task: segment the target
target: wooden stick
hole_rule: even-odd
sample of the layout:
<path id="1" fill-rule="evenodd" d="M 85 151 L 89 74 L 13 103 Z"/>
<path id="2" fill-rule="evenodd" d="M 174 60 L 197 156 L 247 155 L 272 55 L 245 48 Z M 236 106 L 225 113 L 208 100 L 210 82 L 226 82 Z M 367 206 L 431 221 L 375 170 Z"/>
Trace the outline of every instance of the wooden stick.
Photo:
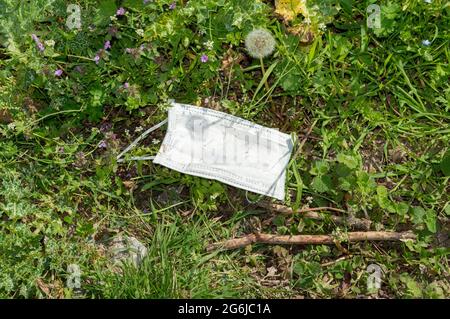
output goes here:
<path id="1" fill-rule="evenodd" d="M 207 246 L 207 251 L 218 249 L 230 250 L 244 247 L 251 244 L 258 243 L 285 245 L 296 245 L 319 244 L 333 244 L 336 242 L 336 238 L 331 235 L 276 235 L 260 233 L 255 233 L 244 236 L 244 237 L 232 239 L 217 243 L 214 243 Z M 411 232 L 400 232 L 374 231 L 370 231 L 368 232 L 350 232 L 346 234 L 347 238 L 346 242 L 375 241 L 399 241 L 409 239 L 416 240 L 416 235 Z"/>
<path id="2" fill-rule="evenodd" d="M 318 220 L 323 220 L 328 218 L 337 224 L 341 224 L 346 225 L 360 229 L 365 230 L 369 230 L 371 225 L 371 221 L 367 219 L 363 219 L 352 217 L 345 217 L 330 215 L 326 217 L 322 214 L 317 213 L 317 211 L 333 211 L 342 213 L 346 213 L 346 211 L 341 209 L 330 207 L 319 207 L 303 209 L 296 210 L 295 212 L 289 207 L 268 202 L 263 201 L 257 203 L 258 206 L 272 211 L 286 215 L 292 215 L 296 213 L 300 214 L 304 217 L 313 219 Z"/>

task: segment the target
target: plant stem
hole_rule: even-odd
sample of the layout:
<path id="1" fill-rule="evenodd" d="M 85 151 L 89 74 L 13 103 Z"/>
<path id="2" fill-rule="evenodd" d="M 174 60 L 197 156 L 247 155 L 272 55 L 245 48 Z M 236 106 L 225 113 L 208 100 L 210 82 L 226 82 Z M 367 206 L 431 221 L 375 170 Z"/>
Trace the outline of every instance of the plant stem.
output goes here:
<path id="1" fill-rule="evenodd" d="M 266 73 L 265 70 L 262 56 L 260 59 L 260 63 L 262 71 L 263 78 L 264 78 Z M 268 92 L 270 89 L 270 88 L 267 82 L 267 79 L 265 79 L 264 83 L 267 90 Z"/>

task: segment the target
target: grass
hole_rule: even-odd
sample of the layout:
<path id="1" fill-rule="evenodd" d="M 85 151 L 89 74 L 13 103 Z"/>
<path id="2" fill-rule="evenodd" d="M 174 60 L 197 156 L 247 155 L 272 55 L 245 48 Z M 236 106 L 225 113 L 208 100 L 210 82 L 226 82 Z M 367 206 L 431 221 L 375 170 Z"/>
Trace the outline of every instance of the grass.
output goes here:
<path id="1" fill-rule="evenodd" d="M 66 26 L 66 1 L 0 1 L 0 298 L 294 298 L 446 298 L 450 289 L 448 268 L 450 127 L 450 49 L 449 18 L 450 8 L 445 1 L 407 1 L 401 5 L 381 0 L 381 29 L 369 29 L 366 24 L 368 1 L 307 1 L 311 24 L 305 24 L 305 12 L 290 22 L 275 13 L 274 1 L 176 1 L 176 9 L 168 9 L 172 1 L 152 1 L 144 5 L 142 1 L 80 1 L 82 30 L 69 30 Z M 122 164 L 115 161 L 115 156 L 143 130 L 165 119 L 168 99 L 217 109 L 296 136 L 298 143 L 288 169 L 286 205 L 295 208 L 331 206 L 345 210 L 346 214 L 371 219 L 374 230 L 412 231 L 419 237 L 416 242 L 347 244 L 292 247 L 253 245 L 231 252 L 205 252 L 207 244 L 259 231 L 277 234 L 332 234 L 341 239 L 350 228 L 332 222 L 272 214 L 250 203 L 260 197 L 220 183 L 182 174 L 146 161 Z M 149 250 L 140 267 L 127 264 L 117 271 L 107 251 L 107 241 L 118 234 L 137 237 Z M 272 32 L 278 44 L 273 55 L 262 60 L 249 58 L 243 44 L 246 33 L 261 26 Z M 165 129 L 154 131 L 132 155 L 156 154 Z M 382 267 L 382 284 L 380 290 L 367 289 L 368 267 L 371 263 Z M 67 286 L 71 263 L 81 267 L 81 288 L 76 290 Z M 40 52 L 30 35 L 35 33 L 46 48 Z M 127 14 L 111 19 L 119 7 L 124 7 Z M 108 39 L 112 49 L 100 51 Z M 199 61 L 202 54 L 209 55 L 206 64 Z M 60 77 L 54 75 L 56 69 L 64 71 Z M 93 60 L 96 55 L 102 56 L 97 65 Z"/>

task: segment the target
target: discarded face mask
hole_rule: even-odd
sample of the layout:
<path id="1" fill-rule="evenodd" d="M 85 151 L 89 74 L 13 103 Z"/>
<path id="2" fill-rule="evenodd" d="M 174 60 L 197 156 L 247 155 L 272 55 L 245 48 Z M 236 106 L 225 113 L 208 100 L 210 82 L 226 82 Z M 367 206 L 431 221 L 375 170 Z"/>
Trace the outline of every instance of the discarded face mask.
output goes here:
<path id="1" fill-rule="evenodd" d="M 251 122 L 225 113 L 200 107 L 172 102 L 172 106 L 168 111 L 168 119 L 147 130 L 127 147 L 124 151 L 117 156 L 117 161 L 122 163 L 124 154 L 133 148 L 152 131 L 168 122 L 168 129 L 158 154 L 154 156 L 130 157 L 131 160 L 140 160 L 153 159 L 153 163 L 159 164 L 183 173 L 220 181 L 238 188 L 284 200 L 286 170 L 293 147 L 293 142 L 290 135 Z"/>

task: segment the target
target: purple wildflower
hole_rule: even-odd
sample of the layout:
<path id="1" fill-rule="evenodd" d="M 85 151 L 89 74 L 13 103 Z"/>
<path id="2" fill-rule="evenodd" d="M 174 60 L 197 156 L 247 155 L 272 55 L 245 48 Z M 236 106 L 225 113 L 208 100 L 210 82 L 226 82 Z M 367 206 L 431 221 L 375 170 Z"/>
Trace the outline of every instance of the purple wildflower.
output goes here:
<path id="1" fill-rule="evenodd" d="M 174 2 L 170 4 L 169 8 L 170 10 L 174 10 L 176 7 L 176 2 Z"/>
<path id="2" fill-rule="evenodd" d="M 95 63 L 98 64 L 100 60 L 100 56 L 97 54 L 94 58 Z"/>
<path id="3" fill-rule="evenodd" d="M 127 89 L 130 87 L 130 86 L 128 82 L 125 82 L 123 85 L 124 88 Z"/>
<path id="4" fill-rule="evenodd" d="M 202 63 L 204 63 L 208 62 L 209 59 L 207 55 L 205 54 L 203 54 L 200 59 Z"/>
<path id="5" fill-rule="evenodd" d="M 109 40 L 105 42 L 104 45 L 104 50 L 111 49 L 111 44 Z"/>
<path id="6" fill-rule="evenodd" d="M 57 69 L 54 73 L 55 76 L 60 77 L 63 73 L 64 72 L 60 69 Z"/>
<path id="7" fill-rule="evenodd" d="M 75 69 L 75 71 L 81 74 L 83 74 L 84 73 L 84 69 L 80 66 L 76 66 Z"/>
<path id="8" fill-rule="evenodd" d="M 105 133 L 109 131 L 112 127 L 111 123 L 107 122 L 103 123 L 100 127 L 100 131 L 103 133 Z"/>
<path id="9" fill-rule="evenodd" d="M 98 145 L 99 148 L 107 148 L 107 144 L 106 144 L 105 140 L 101 140 Z"/>
<path id="10" fill-rule="evenodd" d="M 117 16 L 121 16 L 125 15 L 125 11 L 126 12 L 124 8 L 122 7 L 121 7 L 117 10 L 116 14 Z"/>
<path id="11" fill-rule="evenodd" d="M 45 49 L 44 45 L 43 45 L 39 39 L 36 34 L 32 34 L 31 36 L 32 38 L 36 44 L 39 50 L 39 51 L 43 52 Z"/>
<path id="12" fill-rule="evenodd" d="M 118 28 L 114 26 L 111 26 L 108 30 L 108 34 L 109 34 L 114 37 L 116 37 L 116 36 L 118 32 Z"/>
<path id="13" fill-rule="evenodd" d="M 107 138 L 108 139 L 111 141 L 116 141 L 117 139 L 117 135 L 115 133 L 111 132 L 107 132 L 105 135 Z"/>

